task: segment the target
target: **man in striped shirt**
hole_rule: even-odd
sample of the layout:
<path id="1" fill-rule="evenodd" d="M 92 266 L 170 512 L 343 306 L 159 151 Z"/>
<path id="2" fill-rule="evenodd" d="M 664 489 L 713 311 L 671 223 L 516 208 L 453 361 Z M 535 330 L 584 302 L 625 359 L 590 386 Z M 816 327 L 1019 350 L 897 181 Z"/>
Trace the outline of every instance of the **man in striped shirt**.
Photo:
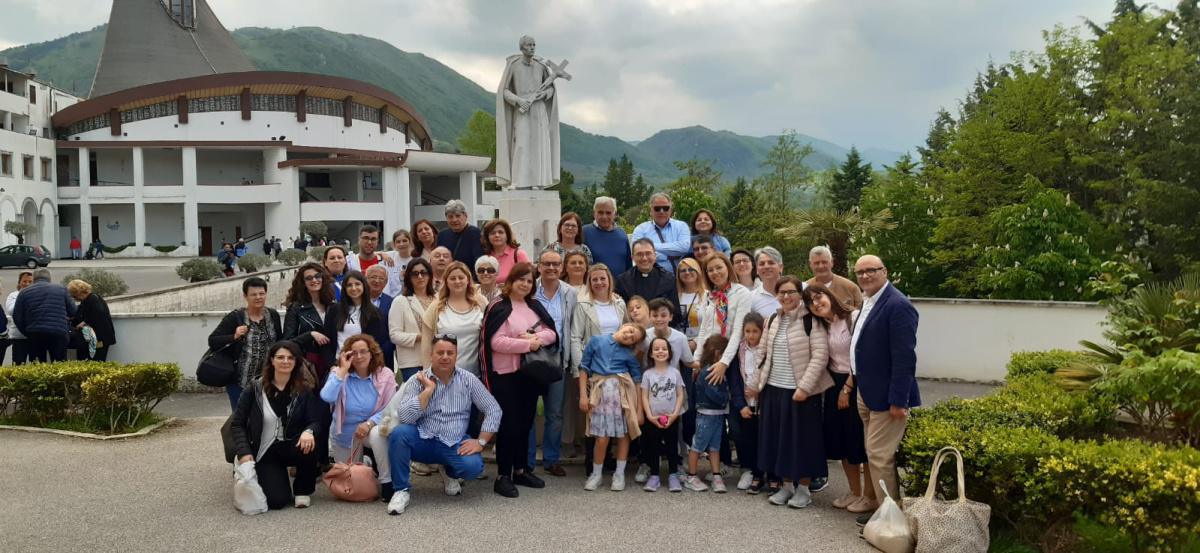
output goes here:
<path id="1" fill-rule="evenodd" d="M 431 356 L 433 366 L 414 375 L 405 386 L 404 393 L 395 401 L 398 424 L 389 434 L 389 450 L 394 492 L 386 509 L 390 515 L 402 514 L 409 501 L 410 461 L 441 465 L 446 495 L 460 495 L 462 479 L 476 479 L 483 471 L 481 452 L 484 446 L 491 441 L 499 426 L 502 414 L 500 406 L 478 378 L 466 370 L 457 367 L 457 338 L 451 335 L 438 335 L 433 338 Z M 466 435 L 472 404 L 485 416 L 478 439 L 471 439 Z"/>

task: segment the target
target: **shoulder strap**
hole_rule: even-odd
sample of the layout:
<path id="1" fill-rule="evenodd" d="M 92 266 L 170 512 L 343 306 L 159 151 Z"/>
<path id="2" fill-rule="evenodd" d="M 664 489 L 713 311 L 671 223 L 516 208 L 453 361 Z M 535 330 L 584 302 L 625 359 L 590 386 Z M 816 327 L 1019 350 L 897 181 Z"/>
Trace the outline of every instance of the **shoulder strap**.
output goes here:
<path id="1" fill-rule="evenodd" d="M 806 314 L 803 318 L 803 322 L 806 335 L 811 335 L 813 324 L 813 319 L 811 314 Z"/>

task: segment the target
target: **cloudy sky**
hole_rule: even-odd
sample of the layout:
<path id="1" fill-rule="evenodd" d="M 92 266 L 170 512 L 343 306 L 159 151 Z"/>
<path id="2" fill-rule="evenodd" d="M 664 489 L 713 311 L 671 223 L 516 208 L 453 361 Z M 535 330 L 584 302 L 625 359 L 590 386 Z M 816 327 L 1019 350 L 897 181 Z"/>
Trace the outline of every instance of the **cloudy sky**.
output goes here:
<path id="1" fill-rule="evenodd" d="M 489 89 L 495 89 L 505 56 L 516 52 L 520 35 L 534 35 L 540 56 L 569 60 L 574 80 L 562 87 L 563 119 L 592 132 L 642 140 L 658 130 L 698 124 L 757 136 L 791 129 L 841 144 L 909 151 L 922 140 L 938 107 L 953 107 L 988 59 L 1007 61 L 1013 51 L 1040 48 L 1042 31 L 1057 25 L 1080 26 L 1083 17 L 1106 22 L 1114 3 L 1108 0 L 568 0 L 338 0 L 208 0 L 227 27 L 260 26 L 275 27 L 312 26 L 377 37 L 407 51 L 421 52 L 437 59 Z M 0 0 L 6 23 L 0 27 L 0 48 L 55 38 L 106 22 L 110 3 L 103 0 Z"/>

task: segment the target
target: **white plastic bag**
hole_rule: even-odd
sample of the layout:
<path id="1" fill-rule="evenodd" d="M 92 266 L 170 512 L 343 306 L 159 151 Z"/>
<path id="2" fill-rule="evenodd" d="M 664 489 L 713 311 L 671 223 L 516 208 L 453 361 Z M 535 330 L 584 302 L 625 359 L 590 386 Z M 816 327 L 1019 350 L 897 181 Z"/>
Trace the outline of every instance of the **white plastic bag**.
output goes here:
<path id="1" fill-rule="evenodd" d="M 248 515 L 254 515 L 267 512 L 268 508 L 265 495 L 257 479 L 254 461 L 239 463 L 235 458 L 234 469 L 234 477 L 233 494 L 235 507 L 242 513 Z"/>
<path id="2" fill-rule="evenodd" d="M 914 549 L 914 543 L 907 518 L 897 503 L 889 495 L 884 481 L 880 480 L 880 487 L 885 495 L 883 503 L 875 512 L 863 529 L 863 535 L 867 542 L 885 553 L 912 553 Z"/>

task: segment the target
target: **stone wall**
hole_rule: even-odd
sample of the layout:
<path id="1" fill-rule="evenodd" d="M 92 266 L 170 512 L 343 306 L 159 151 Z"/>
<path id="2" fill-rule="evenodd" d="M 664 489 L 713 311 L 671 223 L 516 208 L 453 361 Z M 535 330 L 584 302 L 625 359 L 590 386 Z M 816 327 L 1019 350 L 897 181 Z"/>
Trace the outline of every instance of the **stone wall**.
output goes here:
<path id="1" fill-rule="evenodd" d="M 184 284 L 151 291 L 114 297 L 107 300 L 112 314 L 172 314 L 186 315 L 192 312 L 218 311 L 222 313 L 244 305 L 242 282 L 252 276 L 259 276 L 268 282 L 268 306 L 277 308 L 281 306 L 298 267 L 286 267 L 251 273 L 239 273 L 233 277 L 216 279 L 205 282 Z"/>

